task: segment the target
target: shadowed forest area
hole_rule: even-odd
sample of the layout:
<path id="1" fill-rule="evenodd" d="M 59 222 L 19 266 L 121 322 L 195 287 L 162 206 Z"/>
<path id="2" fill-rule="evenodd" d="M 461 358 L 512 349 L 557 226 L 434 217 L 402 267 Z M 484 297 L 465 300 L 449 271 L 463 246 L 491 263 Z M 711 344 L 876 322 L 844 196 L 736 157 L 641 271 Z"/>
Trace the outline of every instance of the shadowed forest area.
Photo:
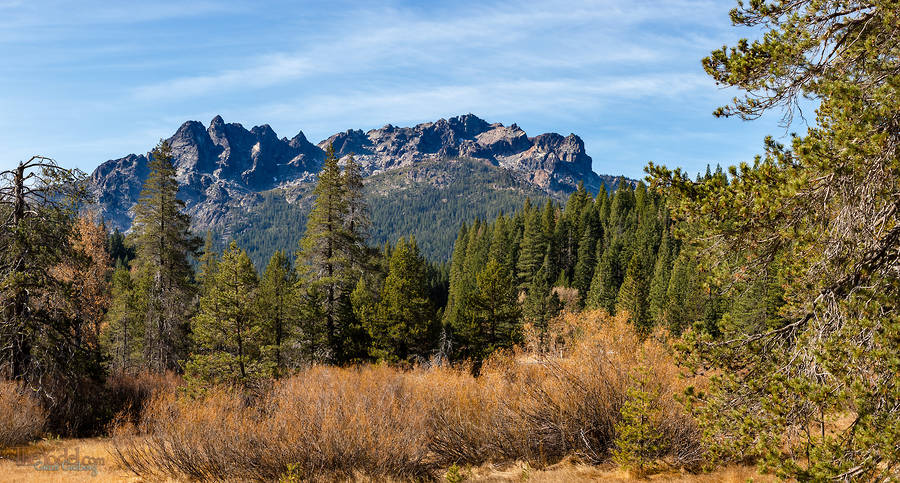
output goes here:
<path id="1" fill-rule="evenodd" d="M 804 98 L 818 102 L 814 123 L 786 145 L 769 138 L 757 159 L 696 175 L 649 163 L 646 181 L 591 193 L 580 186 L 565 203 L 547 201 L 461 225 L 449 264 L 426 260 L 412 235 L 378 247 L 370 244 L 373 227 L 363 193 L 363 175 L 352 155 L 339 159 L 330 148 L 313 192 L 313 206 L 294 253 L 276 252 L 264 267 L 256 267 L 238 242 L 191 234 L 167 142 L 155 147 L 130 233 L 109 232 L 92 209 L 84 175 L 38 155 L 1 174 L 0 201 L 0 448 L 8 452 L 47 437 L 109 438 L 109 459 L 124 471 L 144 479 L 263 480 L 466 480 L 490 463 L 512 465 L 525 476 L 569 463 L 615 470 L 628 479 L 673 474 L 692 477 L 754 465 L 769 476 L 795 480 L 891 480 L 900 477 L 900 315 L 900 4 L 896 1 L 784 1 L 743 3 L 732 12 L 732 23 L 761 29 L 763 36 L 714 51 L 702 64 L 715 81 L 742 93 L 714 114 L 751 120 L 779 108 L 788 122 Z"/>

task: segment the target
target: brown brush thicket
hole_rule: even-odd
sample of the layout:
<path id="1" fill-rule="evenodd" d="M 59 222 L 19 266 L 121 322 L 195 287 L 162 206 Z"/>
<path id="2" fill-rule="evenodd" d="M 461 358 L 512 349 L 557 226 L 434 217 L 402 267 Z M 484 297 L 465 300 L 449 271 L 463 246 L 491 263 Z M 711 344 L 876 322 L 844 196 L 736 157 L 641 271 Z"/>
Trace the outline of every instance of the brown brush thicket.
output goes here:
<path id="1" fill-rule="evenodd" d="M 28 442 L 38 437 L 44 429 L 47 421 L 47 416 L 38 399 L 30 394 L 22 385 L 9 381 L 0 381 L 0 448 L 10 447 Z"/>
<path id="2" fill-rule="evenodd" d="M 302 478 L 341 479 L 360 475 L 409 479 L 431 479 L 451 464 L 476 464 L 520 460 L 539 467 L 572 455 L 593 463 L 608 461 L 632 373 L 643 366 L 658 387 L 654 425 L 664 449 L 660 455 L 669 465 L 695 467 L 700 458 L 698 429 L 674 398 L 685 384 L 665 346 L 652 337 L 642 340 L 623 317 L 612 319 L 597 312 L 562 317 L 553 329 L 553 347 L 541 357 L 525 350 L 495 355 L 485 363 L 477 379 L 465 368 L 432 367 L 403 370 L 384 365 L 349 368 L 314 366 L 273 384 L 271 388 L 251 394 L 219 388 L 208 391 L 199 401 L 170 392 L 152 399 L 134 431 L 120 431 L 115 441 L 120 462 L 140 475 L 178 478 L 221 479 L 274 479 L 287 473 Z"/>

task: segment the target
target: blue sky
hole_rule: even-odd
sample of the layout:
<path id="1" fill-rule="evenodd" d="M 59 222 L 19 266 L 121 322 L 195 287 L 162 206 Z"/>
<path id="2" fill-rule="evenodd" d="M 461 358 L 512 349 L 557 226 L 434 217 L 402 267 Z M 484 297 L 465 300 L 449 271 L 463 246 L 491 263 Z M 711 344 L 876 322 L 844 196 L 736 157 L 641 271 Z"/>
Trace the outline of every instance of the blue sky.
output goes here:
<path id="1" fill-rule="evenodd" d="M 714 119 L 710 112 L 735 94 L 718 88 L 704 73 L 699 61 L 713 49 L 747 34 L 729 25 L 730 0 L 641 0 L 473 2 L 232 2 L 228 1 L 100 2 L 67 2 L 0 0 L 0 169 L 37 153 L 88 171 L 104 160 L 147 151 L 161 138 L 170 136 L 184 120 L 199 120 L 206 125 L 217 114 L 247 127 L 267 123 L 281 136 L 291 137 L 301 129 L 313 143 L 346 128 L 372 129 L 388 123 L 403 126 L 471 112 L 491 122 L 516 123 L 530 135 L 553 131 L 581 135 L 597 172 L 640 177 L 648 160 L 699 172 L 709 163 L 733 164 L 753 158 L 766 134 L 784 137 L 778 114 L 754 122 Z"/>

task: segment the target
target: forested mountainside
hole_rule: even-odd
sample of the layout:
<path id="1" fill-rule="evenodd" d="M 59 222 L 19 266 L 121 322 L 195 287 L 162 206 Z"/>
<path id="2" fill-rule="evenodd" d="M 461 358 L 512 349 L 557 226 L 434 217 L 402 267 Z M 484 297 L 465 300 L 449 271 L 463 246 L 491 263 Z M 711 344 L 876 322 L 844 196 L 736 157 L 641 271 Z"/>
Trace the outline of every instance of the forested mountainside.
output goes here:
<path id="1" fill-rule="evenodd" d="M 509 213 L 518 208 L 528 199 L 540 204 L 547 199 L 564 200 L 558 192 L 546 192 L 504 170 L 483 161 L 462 159 L 427 161 L 373 175 L 365 179 L 363 192 L 372 218 L 370 243 L 380 245 L 386 242 L 392 243 L 402 236 L 415 236 L 422 254 L 427 258 L 436 261 L 449 260 L 458 227 L 463 223 L 478 218 L 486 219 L 495 217 L 499 213 Z M 229 231 L 216 238 L 237 240 L 257 266 L 262 267 L 275 250 L 293 251 L 304 234 L 307 217 L 313 201 L 312 184 L 305 184 L 269 190 L 261 193 L 251 202 L 232 213 L 234 220 Z"/>
<path id="2" fill-rule="evenodd" d="M 350 130 L 331 136 L 314 146 L 302 132 L 290 139 L 278 137 L 267 124 L 247 130 L 241 125 L 214 118 L 207 129 L 198 121 L 186 121 L 167 142 L 171 145 L 180 198 L 184 200 L 195 232 L 210 230 L 225 237 L 237 236 L 252 253 L 254 261 L 263 262 L 275 250 L 295 250 L 309 207 L 309 195 L 324 157 L 324 149 L 333 144 L 339 158 L 354 155 L 366 179 L 366 195 L 373 214 L 374 241 L 394 240 L 411 232 L 418 235 L 425 256 L 448 260 L 451 242 L 460 223 L 479 216 L 492 217 L 522 204 L 527 197 L 563 199 L 582 182 L 593 193 L 603 186 L 613 186 L 617 178 L 595 174 L 581 139 L 575 135 L 563 136 L 551 133 L 530 137 L 516 125 L 491 124 L 471 114 L 403 128 L 388 125 L 371 131 Z M 111 227 L 129 230 L 142 183 L 148 176 L 148 155 L 131 155 L 101 164 L 91 176 L 91 189 L 98 203 L 100 214 Z"/>

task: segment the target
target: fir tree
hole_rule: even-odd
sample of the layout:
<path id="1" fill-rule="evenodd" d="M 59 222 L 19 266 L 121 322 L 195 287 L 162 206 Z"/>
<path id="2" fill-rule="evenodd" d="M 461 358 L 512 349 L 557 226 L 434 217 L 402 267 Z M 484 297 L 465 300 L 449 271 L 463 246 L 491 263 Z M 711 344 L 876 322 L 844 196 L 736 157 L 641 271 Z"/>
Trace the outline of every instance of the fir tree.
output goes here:
<path id="1" fill-rule="evenodd" d="M 470 340 L 474 345 L 473 355 L 478 358 L 483 358 L 498 348 L 509 347 L 518 341 L 520 336 L 520 326 L 518 321 L 520 313 L 516 297 L 517 291 L 508 272 L 504 271 L 501 265 L 495 260 L 491 259 L 478 274 L 476 278 L 476 289 L 472 301 L 474 332 L 471 336 Z"/>
<path id="2" fill-rule="evenodd" d="M 636 251 L 627 267 L 626 274 L 617 296 L 616 313 L 626 312 L 630 313 L 630 319 L 639 332 L 646 333 L 650 330 L 652 321 L 649 316 L 648 303 L 649 284 L 644 275 L 643 254 Z"/>
<path id="3" fill-rule="evenodd" d="M 666 293 L 666 301 L 663 320 L 673 334 L 680 334 L 684 329 L 689 327 L 700 319 L 703 312 L 703 305 L 704 297 L 701 291 L 696 261 L 684 251 L 675 261 Z"/>
<path id="4" fill-rule="evenodd" d="M 453 250 L 450 266 L 448 296 L 446 308 L 444 312 L 443 322 L 445 326 L 457 326 L 462 320 L 461 314 L 466 306 L 466 297 L 468 293 L 464 271 L 466 250 L 469 237 L 467 225 L 464 223 L 460 228 Z"/>
<path id="5" fill-rule="evenodd" d="M 177 198 L 178 186 L 172 161 L 171 148 L 167 142 L 162 141 L 151 153 L 151 159 L 148 166 L 150 172 L 145 182 L 138 202 L 134 209 L 135 216 L 132 228 L 134 235 L 136 250 L 135 266 L 141 280 L 138 289 L 144 292 L 140 295 L 146 298 L 145 327 L 145 364 L 152 370 L 160 371 L 179 368 L 179 362 L 186 354 L 187 325 L 191 309 L 193 270 L 188 259 L 195 255 L 200 241 L 190 233 L 190 217 L 182 212 L 185 204 Z"/>
<path id="6" fill-rule="evenodd" d="M 259 285 L 257 303 L 258 307 L 257 314 L 263 332 L 262 336 L 265 344 L 262 348 L 263 356 L 270 361 L 273 368 L 273 376 L 278 377 L 284 373 L 290 361 L 286 352 L 295 329 L 298 302 L 295 293 L 295 287 L 297 283 L 296 273 L 288 256 L 283 251 L 276 251 L 269 261 Z"/>
<path id="7" fill-rule="evenodd" d="M 603 252 L 594 273 L 586 304 L 588 308 L 604 308 L 610 313 L 614 312 L 617 298 L 623 274 L 619 262 L 623 247 L 619 240 L 614 240 Z"/>
<path id="8" fill-rule="evenodd" d="M 256 271 L 246 253 L 232 241 L 229 247 L 222 255 L 212 281 L 205 287 L 200 299 L 199 313 L 193 319 L 193 336 L 197 349 L 186 365 L 186 374 L 189 380 L 204 383 L 223 383 L 244 385 L 271 372 L 262 359 L 261 349 L 264 343 L 264 330 L 257 313 L 258 281 Z"/>
<path id="9" fill-rule="evenodd" d="M 574 275 L 572 282 L 573 287 L 579 290 L 579 304 L 583 306 L 584 302 L 587 298 L 593 277 L 593 273 L 596 265 L 595 253 L 597 248 L 597 235 L 593 226 L 589 223 L 585 223 L 585 228 L 579 243 L 577 262 L 575 266 Z"/>
<path id="10" fill-rule="evenodd" d="M 517 267 L 518 271 L 517 275 L 521 287 L 525 287 L 531 282 L 532 278 L 542 264 L 546 251 L 546 237 L 541 222 L 541 212 L 532 208 L 527 203 L 525 211 L 524 232 L 520 247 Z"/>
<path id="11" fill-rule="evenodd" d="M 546 349 L 548 328 L 550 320 L 557 316 L 562 308 L 558 295 L 554 292 L 551 283 L 551 273 L 548 268 L 550 264 L 548 255 L 544 263 L 533 279 L 528 289 L 523 308 L 524 319 L 531 324 L 538 336 L 538 349 L 542 352 Z"/>
<path id="12" fill-rule="evenodd" d="M 340 363 L 347 361 L 346 347 L 350 345 L 355 321 L 350 303 L 349 296 L 359 278 L 360 271 L 366 264 L 364 247 L 365 243 L 364 232 L 367 226 L 363 208 L 359 203 L 358 191 L 359 187 L 355 182 L 356 174 L 347 174 L 353 186 L 347 186 L 347 179 L 342 175 L 333 147 L 329 146 L 314 192 L 315 202 L 307 223 L 306 233 L 300 243 L 300 257 L 303 267 L 303 278 L 308 301 L 313 312 L 321 312 L 321 326 L 311 327 L 315 333 L 320 334 L 326 348 L 328 361 Z M 355 164 L 350 162 L 352 171 Z"/>
<path id="13" fill-rule="evenodd" d="M 218 254 L 215 245 L 212 232 L 208 230 L 206 236 L 199 261 L 199 271 L 197 275 L 197 279 L 201 286 L 205 286 L 213 281 L 215 276 L 218 259 Z"/>
<path id="14" fill-rule="evenodd" d="M 390 268 L 375 313 L 367 327 L 372 341 L 372 356 L 378 359 L 392 361 L 407 360 L 413 356 L 424 357 L 430 348 L 429 343 L 436 335 L 433 324 L 434 314 L 426 290 L 426 269 L 425 260 L 420 256 L 414 238 L 407 241 L 401 237 L 393 251 L 390 261 Z"/>
<path id="15" fill-rule="evenodd" d="M 666 295 L 671 275 L 673 260 L 673 250 L 671 238 L 667 229 L 663 235 L 657 254 L 653 269 L 653 273 L 648 296 L 649 300 L 649 310 L 651 319 L 657 324 L 662 324 L 664 320 L 666 307 L 667 295 Z"/>
<path id="16" fill-rule="evenodd" d="M 123 265 L 120 257 L 119 263 L 113 273 L 111 281 L 111 304 L 106 316 L 106 327 L 102 334 L 102 341 L 108 361 L 109 372 L 116 374 L 129 374 L 140 368 L 143 360 L 143 341 L 145 325 L 141 313 L 142 305 L 129 269 Z"/>

